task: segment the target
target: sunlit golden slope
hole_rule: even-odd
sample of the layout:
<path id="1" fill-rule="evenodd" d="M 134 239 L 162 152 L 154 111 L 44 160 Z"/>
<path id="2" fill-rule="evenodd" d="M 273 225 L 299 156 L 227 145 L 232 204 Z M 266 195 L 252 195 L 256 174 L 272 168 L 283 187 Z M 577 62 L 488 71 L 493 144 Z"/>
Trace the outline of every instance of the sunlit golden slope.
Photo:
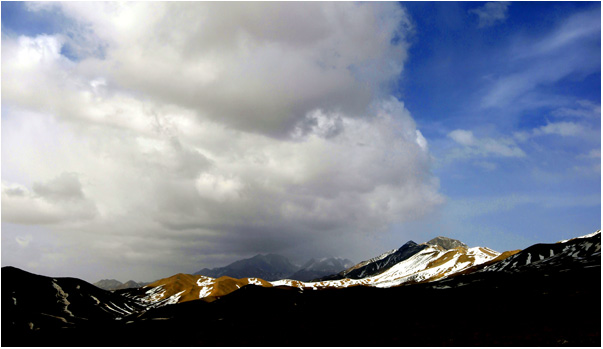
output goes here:
<path id="1" fill-rule="evenodd" d="M 181 274 L 176 275 L 156 281 L 138 290 L 144 291 L 143 295 L 135 297 L 146 303 L 162 302 L 164 304 L 169 304 L 194 300 L 201 299 L 208 301 L 213 301 L 246 285 L 251 284 L 266 287 L 272 287 L 272 284 L 264 280 L 257 278 L 246 278 L 236 279 L 226 276 L 221 277 L 216 279 L 199 275 Z"/>

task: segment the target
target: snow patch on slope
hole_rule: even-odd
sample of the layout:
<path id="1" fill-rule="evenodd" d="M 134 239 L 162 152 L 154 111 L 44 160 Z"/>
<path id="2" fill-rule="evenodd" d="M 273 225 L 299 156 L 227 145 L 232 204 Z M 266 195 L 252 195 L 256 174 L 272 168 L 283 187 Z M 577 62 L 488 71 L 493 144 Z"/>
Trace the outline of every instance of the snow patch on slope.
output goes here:
<path id="1" fill-rule="evenodd" d="M 569 239 L 560 241 L 556 242 L 558 243 L 564 243 L 572 240 L 579 239 L 583 239 L 593 237 L 601 233 L 601 230 L 598 230 L 592 233 L 574 238 Z"/>
<path id="2" fill-rule="evenodd" d="M 254 278 L 248 278 L 248 284 L 260 286 L 262 286 L 261 280 L 260 282 L 259 279 L 255 278 Z"/>
<path id="3" fill-rule="evenodd" d="M 57 291 L 56 297 L 59 298 L 58 303 L 62 303 L 64 306 L 63 311 L 68 314 L 72 317 L 74 317 L 74 314 L 69 310 L 68 309 L 68 305 L 69 307 L 70 303 L 67 298 L 68 294 L 64 292 L 62 288 L 56 283 L 56 279 L 53 279 L 52 285 Z"/>

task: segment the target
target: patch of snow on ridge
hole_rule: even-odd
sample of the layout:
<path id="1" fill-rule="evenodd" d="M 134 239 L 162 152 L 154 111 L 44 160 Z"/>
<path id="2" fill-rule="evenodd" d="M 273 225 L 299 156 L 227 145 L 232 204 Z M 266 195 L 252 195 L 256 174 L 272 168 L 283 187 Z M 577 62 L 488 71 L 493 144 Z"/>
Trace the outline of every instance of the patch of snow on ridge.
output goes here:
<path id="1" fill-rule="evenodd" d="M 295 287 L 295 281 L 290 279 L 281 279 L 283 280 L 279 280 L 270 282 L 272 285 L 273 286 L 286 286 Z"/>
<path id="2" fill-rule="evenodd" d="M 206 286 L 202 288 L 199 293 L 199 299 L 204 298 L 210 295 L 213 290 L 213 286 Z"/>
<path id="3" fill-rule="evenodd" d="M 166 305 L 179 303 L 178 302 L 181 296 L 181 294 L 185 292 L 185 290 L 182 291 L 177 293 L 167 298 L 164 304 Z"/>
<path id="4" fill-rule="evenodd" d="M 573 238 L 565 240 L 559 241 L 556 243 L 564 243 L 570 241 L 570 240 L 579 239 L 589 238 L 597 235 L 601 233 L 601 230 L 598 230 L 594 232 L 589 234 Z"/>
<path id="5" fill-rule="evenodd" d="M 199 299 L 204 298 L 210 295 L 213 290 L 214 286 L 214 283 L 215 279 L 208 277 L 203 277 L 197 280 L 197 286 L 202 287 L 199 293 Z"/>
<path id="6" fill-rule="evenodd" d="M 148 303 L 154 303 L 160 301 L 165 295 L 164 285 L 161 285 L 156 287 L 152 288 L 144 293 L 148 295 L 139 299 L 142 301 Z"/>
<path id="7" fill-rule="evenodd" d="M 117 312 L 122 313 L 120 314 L 127 315 L 132 314 L 132 312 L 124 309 L 118 306 L 113 302 L 110 302 L 110 304 L 117 308 Z"/>
<path id="8" fill-rule="evenodd" d="M 248 278 L 248 284 L 256 285 L 261 286 L 262 286 L 262 283 L 256 278 Z"/>
<path id="9" fill-rule="evenodd" d="M 100 304 L 100 301 L 95 297 L 91 295 L 90 296 L 91 298 L 96 301 L 96 305 Z"/>
<path id="10" fill-rule="evenodd" d="M 210 277 L 201 277 L 196 282 L 199 287 L 202 287 L 212 285 L 215 280 L 216 279 L 214 279 Z"/>
<path id="11" fill-rule="evenodd" d="M 64 292 L 62 288 L 56 283 L 56 279 L 53 279 L 52 285 L 57 291 L 56 297 L 60 299 L 59 300 L 58 303 L 62 303 L 64 306 L 64 312 L 68 313 L 70 316 L 74 317 L 73 313 L 69 310 L 68 309 L 68 305 L 69 307 L 70 303 L 67 298 L 68 294 Z"/>

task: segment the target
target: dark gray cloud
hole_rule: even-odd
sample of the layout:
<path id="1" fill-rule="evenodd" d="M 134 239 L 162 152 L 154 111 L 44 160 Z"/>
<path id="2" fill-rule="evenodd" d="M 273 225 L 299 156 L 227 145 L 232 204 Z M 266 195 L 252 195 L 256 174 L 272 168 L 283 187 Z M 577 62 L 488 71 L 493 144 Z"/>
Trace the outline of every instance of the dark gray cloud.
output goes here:
<path id="1" fill-rule="evenodd" d="M 55 201 L 64 201 L 83 200 L 84 196 L 80 182 L 76 174 L 72 173 L 62 173 L 62 174 L 46 183 L 34 182 L 32 186 L 34 193 L 45 199 Z"/>

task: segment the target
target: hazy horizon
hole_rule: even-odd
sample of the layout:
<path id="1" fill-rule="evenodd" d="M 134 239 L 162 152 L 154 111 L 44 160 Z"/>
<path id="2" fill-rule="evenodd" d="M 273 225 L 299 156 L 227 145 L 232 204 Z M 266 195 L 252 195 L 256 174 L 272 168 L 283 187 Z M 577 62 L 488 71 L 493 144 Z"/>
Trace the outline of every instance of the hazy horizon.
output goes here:
<path id="1" fill-rule="evenodd" d="M 10 265 L 43 275 L 79 277 L 92 283 L 102 279 L 152 281 L 175 274 L 217 267 L 259 254 L 277 253 L 299 263 L 318 257 L 343 257 L 359 263 L 412 240 L 420 244 L 440 235 L 501 252 L 592 233 L 601 228 L 601 8 L 600 2 L 337 2 L 333 3 L 251 2 L 2 2 L 2 266 Z"/>

